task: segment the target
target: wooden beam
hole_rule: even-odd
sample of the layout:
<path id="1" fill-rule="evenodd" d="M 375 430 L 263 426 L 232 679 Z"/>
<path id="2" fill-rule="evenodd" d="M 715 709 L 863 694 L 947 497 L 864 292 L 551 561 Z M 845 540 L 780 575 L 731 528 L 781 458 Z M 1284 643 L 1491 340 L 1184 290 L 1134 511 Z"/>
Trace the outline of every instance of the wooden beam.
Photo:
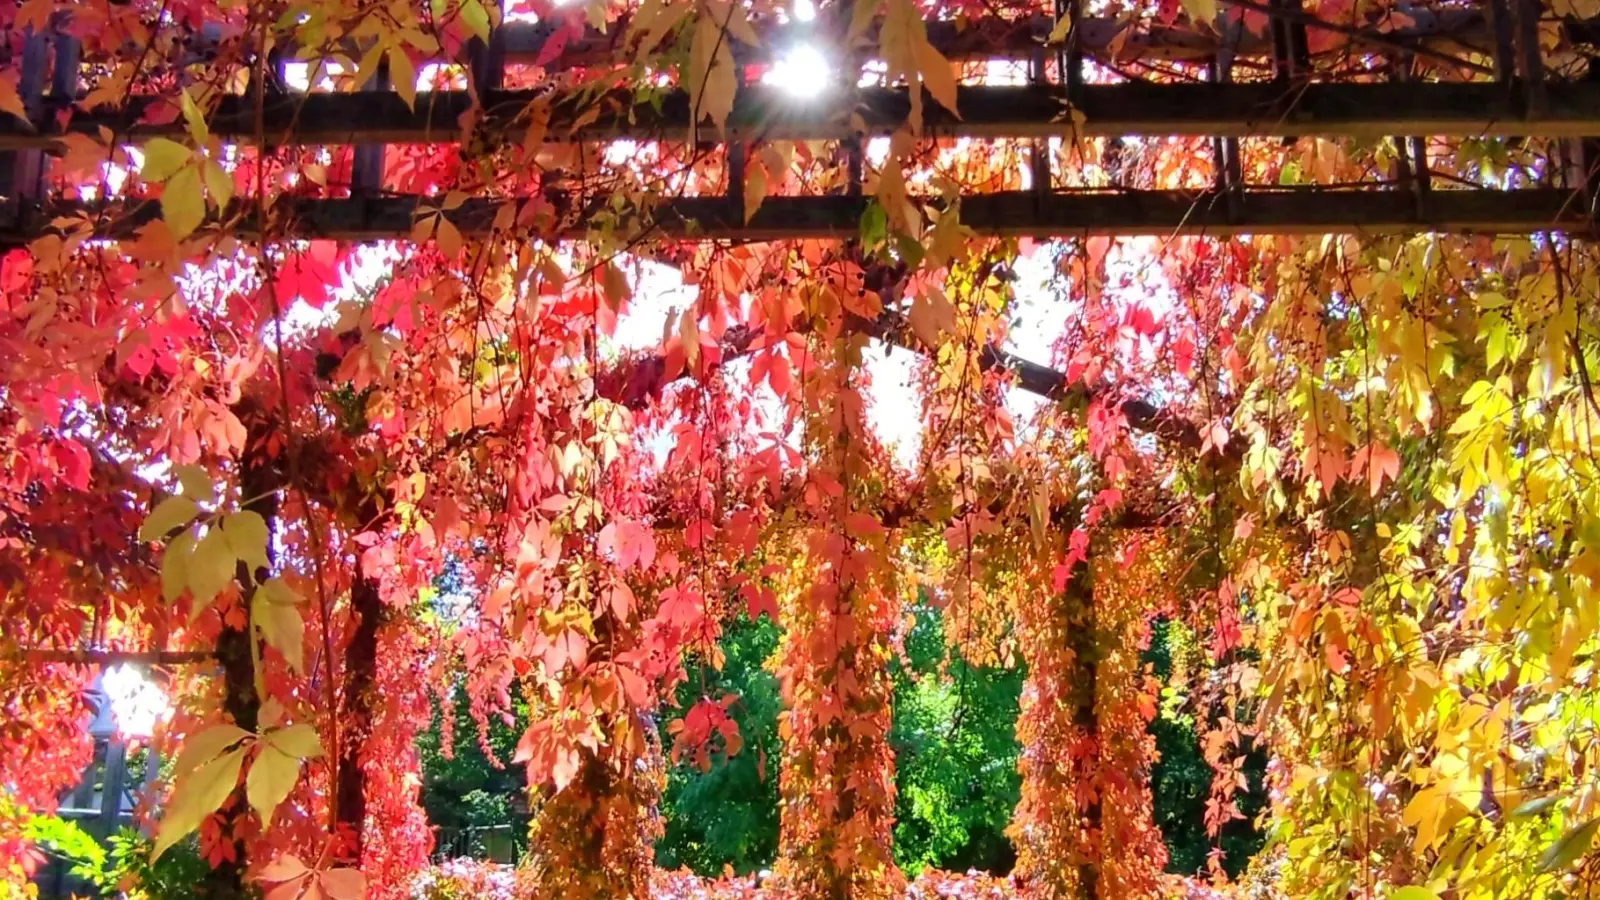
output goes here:
<path id="1" fill-rule="evenodd" d="M 1222 41 L 1211 27 L 1195 28 L 1181 17 L 1170 24 L 1112 16 L 1085 16 L 1080 19 L 1077 49 L 1090 58 L 1127 64 L 1142 61 L 1203 64 L 1215 56 Z M 1395 9 L 1410 21 L 1397 28 L 1385 8 L 1352 20 L 1326 24 L 1359 48 L 1373 44 L 1450 55 L 1484 51 L 1493 44 L 1493 31 L 1481 10 L 1461 8 L 1437 9 L 1419 5 Z M 589 26 L 575 32 L 557 18 L 538 22 L 509 22 L 498 29 L 506 63 L 551 71 L 614 66 L 629 59 L 628 22 L 625 16 L 602 31 Z M 924 23 L 930 44 L 952 61 L 1028 58 L 1056 27 L 1054 19 L 1042 14 L 1010 18 L 984 17 L 960 21 L 930 20 Z M 849 25 L 826 7 L 812 23 L 754 22 L 753 27 L 761 42 L 753 47 L 730 37 L 732 54 L 740 64 L 765 65 L 796 43 L 807 41 L 838 46 Z M 1600 20 L 1577 20 L 1560 23 L 1561 49 L 1570 51 L 1575 44 L 1596 43 L 1593 34 Z M 1271 57 L 1270 33 L 1243 33 L 1234 49 L 1241 60 Z M 1342 60 L 1351 57 L 1351 47 L 1336 40 L 1313 55 Z M 203 56 L 210 53 L 221 33 L 210 27 L 194 47 Z M 861 40 L 867 48 L 878 47 L 877 28 L 870 28 Z M 308 58 L 300 48 L 289 48 L 298 59 Z M 552 44 L 559 32 L 565 42 L 557 49 Z M 441 57 L 425 61 L 462 62 Z M 344 52 L 359 55 L 354 48 L 346 47 Z"/>
<path id="2" fill-rule="evenodd" d="M 1083 86 L 1077 105 L 1084 118 L 1080 136 L 1181 135 L 1224 137 L 1342 136 L 1378 139 L 1395 134 L 1464 137 L 1527 135 L 1574 138 L 1600 133 L 1600 84 L 1554 81 L 1544 86 L 1545 109 L 1540 116 L 1528 116 L 1521 96 L 1492 83 L 1318 83 L 1293 87 L 1268 82 L 1159 84 L 1140 82 Z M 394 93 L 287 95 L 269 102 L 264 115 L 265 134 L 274 145 L 408 144 L 456 144 L 460 139 L 458 120 L 472 105 L 467 92 L 423 92 L 412 110 Z M 726 127 L 729 141 L 844 139 L 853 135 L 849 112 L 857 113 L 869 136 L 887 136 L 902 126 L 910 110 L 906 89 L 867 88 L 830 99 L 799 100 L 772 86 L 754 85 L 740 91 Z M 957 117 L 930 100 L 924 104 L 926 136 L 933 138 L 1072 138 L 1074 128 L 1062 86 L 964 86 L 959 89 Z M 594 142 L 620 139 L 685 141 L 690 135 L 690 103 L 686 93 L 672 90 L 655 103 L 635 104 L 629 94 L 608 94 L 581 106 L 571 100 L 558 102 L 547 131 L 549 138 Z M 158 136 L 184 140 L 183 120 L 154 124 L 144 121 L 154 101 L 144 97 L 123 110 L 75 114 L 63 129 L 53 109 L 45 108 L 32 124 L 0 115 L 0 150 L 44 149 L 59 145 L 64 130 L 93 135 L 103 127 L 132 143 Z M 520 141 L 525 110 L 545 94 L 532 90 L 487 92 L 484 133 Z M 228 96 L 211 117 L 211 132 L 226 142 L 254 141 L 253 98 Z"/>
<path id="3" fill-rule="evenodd" d="M 1369 235 L 1445 232 L 1483 234 L 1525 234 L 1549 230 L 1589 230 L 1591 223 L 1577 192 L 1561 189 L 1435 191 L 1425 213 L 1419 213 L 1408 193 L 1394 190 L 1271 190 L 1259 188 L 1238 192 L 1234 213 L 1220 192 L 1148 191 L 1038 195 L 1030 191 L 973 195 L 962 199 L 961 221 L 978 233 L 1046 239 L 1098 235 L 1208 236 L 1219 237 L 1258 234 L 1312 235 L 1334 233 Z M 832 196 L 768 197 L 749 220 L 720 197 L 664 198 L 649 210 L 627 213 L 615 227 L 643 239 L 761 241 L 793 239 L 833 240 L 856 237 L 867 198 Z M 436 214 L 437 198 L 397 197 L 322 199 L 282 197 L 272 211 L 274 236 L 360 241 L 406 240 L 418 216 Z M 70 203 L 0 205 L 0 246 L 15 246 L 71 226 L 52 223 L 55 216 L 98 221 L 91 229 L 99 237 L 124 238 L 161 214 L 155 201 L 136 201 L 99 210 Z M 446 214 L 464 234 L 481 237 L 490 233 L 498 210 L 506 203 L 545 203 L 541 200 L 471 198 Z M 248 198 L 229 211 L 235 233 L 247 238 L 261 232 Z M 591 230 L 579 221 L 542 230 L 547 237 L 580 240 Z"/>

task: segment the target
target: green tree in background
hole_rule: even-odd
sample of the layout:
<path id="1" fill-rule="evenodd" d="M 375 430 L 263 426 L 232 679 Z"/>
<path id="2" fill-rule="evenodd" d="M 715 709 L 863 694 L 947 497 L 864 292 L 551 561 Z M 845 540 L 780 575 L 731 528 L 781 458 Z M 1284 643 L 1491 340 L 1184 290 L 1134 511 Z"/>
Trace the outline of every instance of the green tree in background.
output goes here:
<path id="1" fill-rule="evenodd" d="M 454 706 L 453 758 L 447 758 L 443 746 L 442 712 L 436 699 L 430 727 L 417 736 L 423 775 L 421 802 L 431 825 L 443 829 L 509 824 L 522 821 L 517 811 L 525 808 L 526 777 L 522 766 L 509 763 L 528 720 L 527 709 L 520 699 L 516 701 L 514 722 L 508 724 L 500 716 L 489 716 L 488 741 L 499 765 L 491 763 L 480 746 L 477 726 L 470 716 L 470 701 L 465 691 L 456 691 L 451 700 Z"/>
<path id="2" fill-rule="evenodd" d="M 1020 778 L 1017 768 L 1019 749 L 1014 733 L 1024 672 L 1021 668 L 971 667 L 947 646 L 941 610 L 920 601 L 912 610 L 916 621 L 906 638 L 904 660 L 894 673 L 892 745 L 896 755 L 897 802 L 894 849 L 897 863 L 910 874 L 929 866 L 958 871 L 973 868 L 997 874 L 1008 874 L 1015 860 L 1014 849 L 1004 833 L 1020 794 Z"/>
<path id="3" fill-rule="evenodd" d="M 1169 856 L 1167 871 L 1191 875 L 1204 870 L 1213 845 L 1204 826 L 1204 813 L 1213 774 L 1204 758 L 1195 718 L 1172 687 L 1164 688 L 1160 712 L 1149 727 L 1155 738 L 1159 758 L 1151 770 L 1154 822 L 1162 832 Z M 1223 867 L 1230 876 L 1237 876 L 1263 844 L 1265 837 L 1253 824 L 1266 799 L 1263 781 L 1266 759 L 1258 749 L 1248 753 L 1245 771 L 1250 788 L 1240 793 L 1237 803 L 1245 818 L 1228 823 L 1221 832 L 1219 844 L 1223 854 Z M 1174 652 L 1183 652 L 1189 636 L 1181 626 L 1164 619 L 1154 623 L 1151 644 L 1144 657 L 1164 684 L 1170 680 Z"/>
<path id="4" fill-rule="evenodd" d="M 781 703 L 777 679 L 763 667 L 779 645 L 780 629 L 766 616 L 754 621 L 742 617 L 726 628 L 721 645 L 725 660 L 720 672 L 703 663 L 690 667 L 688 680 L 677 691 L 678 708 L 662 717 L 663 741 L 668 742 L 664 724 L 682 715 L 703 696 L 717 698 L 731 693 L 739 699 L 727 710 L 738 725 L 745 747 L 731 758 L 715 757 L 705 773 L 687 761 L 671 766 L 662 803 L 665 831 L 656 846 L 657 864 L 668 869 L 686 867 L 703 874 L 720 874 L 726 866 L 743 875 L 770 866 L 776 855 L 778 832 L 778 774 L 772 762 L 779 757 L 777 726 Z"/>
<path id="5" fill-rule="evenodd" d="M 897 801 L 895 839 L 896 863 L 912 874 L 927 867 L 1009 873 L 1015 853 L 1004 833 L 1020 794 L 1015 733 L 1023 669 L 971 667 L 946 645 L 941 610 L 919 602 L 902 660 L 895 665 L 891 741 L 896 754 Z M 665 830 L 656 847 L 658 864 L 715 876 L 728 868 L 744 875 L 770 866 L 775 858 L 778 832 L 777 725 L 781 704 L 776 678 L 764 667 L 777 648 L 781 630 L 769 619 L 729 623 L 721 643 L 725 662 L 719 671 L 700 661 L 678 691 L 677 708 L 662 715 L 661 729 L 702 697 L 737 696 L 729 710 L 744 738 L 744 749 L 732 758 L 715 757 L 705 773 L 688 761 L 670 766 L 662 807 Z M 493 767 L 481 751 L 464 692 L 455 695 L 454 759 L 444 759 L 438 709 L 432 727 L 419 738 L 424 774 L 422 801 L 432 824 L 445 829 L 521 822 L 525 784 L 521 766 Z M 1212 774 L 1202 755 L 1194 716 L 1170 687 L 1151 726 L 1159 755 L 1152 772 L 1153 814 L 1168 847 L 1170 872 L 1192 873 L 1204 870 L 1212 845 L 1202 822 Z M 1262 753 L 1254 751 L 1246 768 L 1251 788 L 1238 799 L 1246 819 L 1228 824 L 1219 839 L 1227 872 L 1238 874 L 1263 842 L 1252 821 L 1264 802 Z M 1156 622 L 1146 659 L 1164 683 L 1172 673 L 1174 652 L 1187 653 L 1187 632 L 1166 620 Z M 509 760 L 528 716 L 519 703 L 514 724 L 491 718 L 488 741 L 500 761 Z"/>

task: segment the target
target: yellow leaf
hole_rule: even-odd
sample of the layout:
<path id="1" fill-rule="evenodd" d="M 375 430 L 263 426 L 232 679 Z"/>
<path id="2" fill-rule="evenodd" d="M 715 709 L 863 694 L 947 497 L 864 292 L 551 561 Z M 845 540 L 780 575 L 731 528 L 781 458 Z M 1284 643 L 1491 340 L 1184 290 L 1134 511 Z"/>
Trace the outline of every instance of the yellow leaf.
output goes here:
<path id="1" fill-rule="evenodd" d="M 203 467 L 185 464 L 174 466 L 174 472 L 182 488 L 184 495 L 197 501 L 212 502 L 215 497 L 215 487 L 210 475 Z"/>
<path id="2" fill-rule="evenodd" d="M 175 602 L 188 587 L 188 561 L 192 554 L 195 544 L 192 532 L 184 531 L 168 543 L 162 557 L 161 570 L 161 580 L 163 597 L 170 602 Z"/>
<path id="3" fill-rule="evenodd" d="M 150 140 L 143 149 L 143 164 L 140 170 L 141 177 L 147 182 L 156 183 L 164 182 L 171 178 L 189 162 L 193 154 L 189 148 L 168 139 L 157 137 Z"/>
<path id="4" fill-rule="evenodd" d="M 676 27 L 693 10 L 693 4 L 688 2 L 671 2 L 667 0 L 644 0 L 638 11 L 630 20 L 627 42 L 631 42 L 638 37 L 635 63 L 640 62 L 657 48 L 666 34 Z"/>
<path id="5" fill-rule="evenodd" d="M 625 274 L 622 269 L 613 263 L 608 263 L 602 268 L 603 289 L 607 303 L 614 310 L 619 310 L 631 299 L 631 289 Z"/>
<path id="6" fill-rule="evenodd" d="M 1049 45 L 1055 45 L 1064 43 L 1071 33 L 1073 16 L 1069 14 L 1061 16 L 1045 41 Z"/>
<path id="7" fill-rule="evenodd" d="M 192 234 L 204 220 L 205 206 L 201 190 L 200 176 L 194 167 L 185 167 L 178 170 L 166 183 L 160 199 L 163 217 L 172 231 L 175 239 L 180 240 Z"/>
<path id="8" fill-rule="evenodd" d="M 174 778 L 181 778 L 203 765 L 212 761 L 233 745 L 255 736 L 233 724 L 223 723 L 210 727 L 187 738 L 174 764 L 173 771 Z"/>
<path id="9" fill-rule="evenodd" d="M 395 91 L 411 109 L 415 108 L 417 78 L 414 66 L 409 56 L 399 47 L 391 47 L 387 54 L 390 78 Z"/>
<path id="10" fill-rule="evenodd" d="M 270 731 L 262 738 L 282 753 L 296 759 L 308 759 L 321 757 L 323 753 L 319 736 L 315 728 L 309 724 L 303 723 Z"/>
<path id="11" fill-rule="evenodd" d="M 358 63 L 354 87 L 358 90 L 365 88 L 378 73 L 380 62 L 384 55 L 384 43 L 374 42 L 367 47 Z"/>
<path id="12" fill-rule="evenodd" d="M 686 76 L 684 80 L 691 107 L 691 125 L 697 127 L 703 120 L 710 119 L 720 134 L 724 132 L 726 120 L 731 111 L 736 89 L 736 80 L 730 43 L 723 34 L 722 24 L 707 11 L 701 14 L 695 26 Z M 733 14 L 730 8 L 724 21 Z"/>
<path id="13" fill-rule="evenodd" d="M 138 536 L 140 541 L 153 541 L 163 539 L 176 528 L 185 527 L 195 518 L 199 511 L 197 504 L 186 496 L 173 496 L 164 500 L 153 509 L 142 524 Z"/>
<path id="14" fill-rule="evenodd" d="M 252 621 L 266 643 L 280 652 L 292 670 L 299 672 L 303 670 L 303 651 L 304 625 L 298 609 L 293 605 L 271 602 L 264 592 L 257 591 L 252 603 Z"/>
<path id="15" fill-rule="evenodd" d="M 1425 887 L 1417 886 L 1406 886 L 1395 889 L 1389 896 L 1389 900 L 1439 900 L 1439 895 L 1434 891 Z"/>
<path id="16" fill-rule="evenodd" d="M 180 105 L 190 135 L 197 146 L 202 146 L 208 141 L 210 136 L 209 129 L 200 110 L 186 88 L 180 92 Z"/>
<path id="17" fill-rule="evenodd" d="M 234 578 L 237 560 L 225 535 L 220 528 L 212 527 L 196 546 L 188 561 L 188 584 L 193 597 L 193 606 L 191 617 L 197 616 L 215 600 L 218 595 Z"/>
<path id="18" fill-rule="evenodd" d="M 681 348 L 688 364 L 692 366 L 697 363 L 700 350 L 698 318 L 693 308 L 684 311 L 678 321 L 679 336 Z"/>
<path id="19" fill-rule="evenodd" d="M 460 255 L 463 245 L 463 240 L 458 228 L 441 214 L 438 218 L 436 236 L 439 250 L 449 258 L 453 259 Z"/>
<path id="20" fill-rule="evenodd" d="M 270 538 L 267 526 L 262 516 L 252 510 L 243 510 L 225 517 L 221 524 L 234 556 L 247 563 L 253 574 L 256 569 L 269 567 L 267 548 Z"/>
<path id="21" fill-rule="evenodd" d="M 262 584 L 259 592 L 269 602 L 277 604 L 294 606 L 299 603 L 301 599 L 287 583 L 280 577 L 272 577 Z"/>
<path id="22" fill-rule="evenodd" d="M 916 48 L 916 43 L 926 41 L 925 24 L 911 0 L 887 0 L 886 15 L 880 31 L 880 44 L 889 80 L 903 79 L 907 82 L 910 105 L 908 122 L 913 133 L 920 132 L 922 124 L 922 93 L 918 86 L 920 82 L 919 65 Z"/>
<path id="23" fill-rule="evenodd" d="M 478 0 L 467 0 L 461 5 L 460 12 L 462 23 L 466 29 L 467 33 L 487 41 L 491 25 L 490 16 L 485 6 Z"/>
<path id="24" fill-rule="evenodd" d="M 264 827 L 270 824 L 272 813 L 292 790 L 298 778 L 300 761 L 275 749 L 270 741 L 257 756 L 248 773 L 246 787 L 247 798 L 259 817 Z"/>
<path id="25" fill-rule="evenodd" d="M 907 83 L 911 109 L 908 121 L 914 134 L 920 131 L 922 124 L 922 99 L 918 84 L 924 85 L 939 103 L 953 114 L 957 113 L 957 88 L 954 73 L 947 59 L 929 43 L 924 22 L 913 0 L 888 0 L 887 10 L 881 33 L 881 45 L 889 80 L 902 79 Z"/>
<path id="26" fill-rule="evenodd" d="M 1209 25 L 1217 19 L 1218 11 L 1216 0 L 1182 0 L 1183 7 L 1192 22 L 1198 25 Z"/>
<path id="27" fill-rule="evenodd" d="M 928 349 L 937 348 L 941 342 L 941 334 L 953 334 L 956 329 L 956 311 L 941 289 L 931 284 L 924 292 L 914 297 L 909 317 L 911 328 L 918 338 Z"/>
<path id="28" fill-rule="evenodd" d="M 245 751 L 241 748 L 226 753 L 200 766 L 187 777 L 179 779 L 168 802 L 167 809 L 162 817 L 152 859 L 157 859 L 170 847 L 198 827 L 205 817 L 219 808 L 236 786 Z"/>
<path id="29" fill-rule="evenodd" d="M 726 0 L 708 0 L 707 7 L 716 21 L 723 24 L 729 38 L 734 39 L 748 46 L 759 47 L 760 41 L 745 14 L 743 4 L 726 2 Z"/>
<path id="30" fill-rule="evenodd" d="M 766 170 L 764 166 L 755 165 L 748 168 L 743 192 L 744 222 L 747 224 L 765 199 L 768 188 L 768 180 Z"/>
<path id="31" fill-rule="evenodd" d="M 927 39 L 925 25 L 919 22 L 917 33 L 920 38 L 914 45 L 917 63 L 924 85 L 937 102 L 959 119 L 957 104 L 957 84 L 951 64 Z"/>
<path id="32" fill-rule="evenodd" d="M 206 190 L 211 202 L 220 211 L 225 209 L 233 197 L 233 180 L 230 174 L 216 161 L 207 159 L 203 164 L 202 172 Z"/>

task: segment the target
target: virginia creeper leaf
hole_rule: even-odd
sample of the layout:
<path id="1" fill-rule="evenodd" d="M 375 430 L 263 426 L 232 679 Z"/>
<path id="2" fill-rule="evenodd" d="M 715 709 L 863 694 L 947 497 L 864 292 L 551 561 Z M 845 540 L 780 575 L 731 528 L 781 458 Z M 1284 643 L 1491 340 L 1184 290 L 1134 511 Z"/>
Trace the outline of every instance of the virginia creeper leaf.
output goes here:
<path id="1" fill-rule="evenodd" d="M 175 239 L 181 240 L 194 232 L 204 219 L 205 205 L 201 190 L 201 181 L 197 169 L 190 167 L 181 168 L 167 180 L 160 199 L 163 217 L 172 231 Z"/>
<path id="2" fill-rule="evenodd" d="M 221 528 L 212 527 L 200 541 L 188 559 L 188 582 L 193 598 L 192 616 L 196 616 L 211 604 L 221 592 L 234 578 L 237 560 L 230 544 Z"/>
<path id="3" fill-rule="evenodd" d="M 175 529 L 186 526 L 195 518 L 199 511 L 197 504 L 186 496 L 173 496 L 164 500 L 153 509 L 141 526 L 139 533 L 139 540 L 148 542 L 162 539 Z"/>
<path id="4" fill-rule="evenodd" d="M 321 757 L 323 752 L 317 730 L 310 724 L 303 723 L 270 731 L 265 734 L 263 739 L 281 752 L 296 759 L 307 759 Z"/>
<path id="5" fill-rule="evenodd" d="M 192 160 L 193 153 L 189 148 L 169 139 L 157 137 L 147 142 L 143 149 L 143 164 L 140 170 L 140 175 L 145 181 L 154 183 L 167 182 Z"/>
<path id="6" fill-rule="evenodd" d="M 225 517 L 222 522 L 222 528 L 233 554 L 248 565 L 253 573 L 256 569 L 268 567 L 267 545 L 270 539 L 266 523 L 261 515 L 251 510 L 243 510 Z"/>
<path id="7" fill-rule="evenodd" d="M 257 591 L 252 603 L 252 621 L 268 645 L 278 650 L 292 669 L 297 672 L 303 671 L 303 649 L 304 627 L 301 615 L 295 605 L 272 602 L 264 592 Z"/>
<path id="8" fill-rule="evenodd" d="M 230 751 L 202 765 L 187 777 L 180 779 L 174 788 L 164 815 L 162 816 L 152 859 L 157 859 L 171 846 L 197 828 L 207 815 L 217 810 L 228 797 L 237 784 L 244 757 L 245 750 L 241 748 Z"/>
<path id="9" fill-rule="evenodd" d="M 299 774 L 300 761 L 278 750 L 269 739 L 254 761 L 247 776 L 246 785 L 247 799 L 265 827 L 270 825 L 272 814 L 293 789 Z"/>

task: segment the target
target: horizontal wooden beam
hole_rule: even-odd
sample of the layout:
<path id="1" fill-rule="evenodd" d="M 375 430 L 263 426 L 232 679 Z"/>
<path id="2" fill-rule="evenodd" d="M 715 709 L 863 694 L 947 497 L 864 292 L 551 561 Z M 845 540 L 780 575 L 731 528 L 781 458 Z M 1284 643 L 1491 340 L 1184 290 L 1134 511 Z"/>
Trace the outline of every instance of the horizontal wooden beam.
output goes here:
<path id="1" fill-rule="evenodd" d="M 961 222 L 978 233 L 1046 239 L 1096 235 L 1121 236 L 1232 236 L 1256 234 L 1312 235 L 1334 233 L 1369 235 L 1438 232 L 1481 234 L 1526 234 L 1549 230 L 1589 230 L 1592 220 L 1588 205 L 1577 192 L 1557 189 L 1435 191 L 1420 205 L 1411 193 L 1377 188 L 1362 191 L 1252 189 L 1240 192 L 1232 205 L 1216 192 L 1152 191 L 1056 194 L 1005 192 L 967 196 L 961 200 Z M 854 196 L 767 197 L 747 223 L 737 206 L 719 197 L 664 198 L 647 211 L 624 214 L 615 227 L 640 239 L 762 241 L 793 239 L 835 240 L 857 236 L 868 200 Z M 274 236 L 349 241 L 406 240 L 419 216 L 438 214 L 436 198 L 402 197 L 319 199 L 283 197 L 271 212 Z M 63 227 L 55 217 L 99 216 L 94 232 L 107 239 L 133 236 L 139 226 L 160 216 L 158 203 L 148 200 L 95 211 L 76 204 L 0 205 L 0 246 L 15 246 Z M 507 203 L 546 206 L 545 200 L 471 198 L 445 214 L 465 235 L 490 235 L 497 215 Z M 235 234 L 258 236 L 261 229 L 247 201 L 239 201 L 229 217 Z M 580 221 L 553 228 L 549 237 L 581 240 L 590 230 Z"/>
<path id="2" fill-rule="evenodd" d="M 1465 137 L 1528 135 L 1575 138 L 1600 134 L 1600 84 L 1554 82 L 1544 85 L 1545 108 L 1532 115 L 1524 106 L 1525 93 L 1491 83 L 1230 84 L 1141 82 L 1085 86 L 1076 101 L 1080 136 L 1175 135 L 1234 137 L 1339 136 L 1377 138 L 1398 134 Z M 263 117 L 266 137 L 274 145 L 453 144 L 460 140 L 458 121 L 472 104 L 466 92 L 418 93 L 414 110 L 393 93 L 284 95 L 269 101 Z M 905 89 L 868 88 L 810 100 L 798 99 L 774 87 L 757 85 L 741 91 L 726 125 L 728 140 L 835 140 L 853 135 L 851 112 L 872 136 L 888 135 L 903 125 L 909 112 L 909 94 Z M 1072 137 L 1075 125 L 1063 88 L 1052 86 L 962 86 L 955 116 L 929 99 L 924 105 L 925 133 L 929 137 L 1012 138 Z M 553 111 L 546 133 L 552 140 L 689 140 L 691 129 L 690 97 L 674 90 L 655 103 L 636 104 L 627 96 L 607 95 L 581 106 L 566 100 Z M 159 136 L 183 140 L 184 122 L 146 123 L 147 99 L 118 112 L 79 113 L 63 129 L 48 109 L 32 124 L 0 115 L 0 150 L 43 149 L 58 144 L 64 131 L 94 134 L 104 127 L 131 143 Z M 543 95 L 537 91 L 496 91 L 486 95 L 485 131 L 516 142 L 525 131 L 527 109 Z M 257 131 L 252 98 L 228 96 L 211 117 L 211 132 L 226 142 L 252 142 Z M 716 131 L 704 123 L 695 134 L 700 141 L 717 139 Z"/>
<path id="3" fill-rule="evenodd" d="M 1334 41 L 1322 42 L 1313 57 L 1350 60 L 1350 42 L 1365 50 L 1383 46 L 1447 55 L 1490 52 L 1493 29 L 1480 10 L 1409 5 L 1393 9 L 1374 9 L 1366 15 L 1334 24 L 1342 33 Z M 1123 64 L 1142 61 L 1204 64 L 1214 58 L 1224 43 L 1216 27 L 1195 27 L 1181 15 L 1171 24 L 1123 16 L 1084 16 L 1079 23 L 1076 48 L 1090 59 Z M 552 71 L 613 66 L 629 60 L 629 24 L 626 16 L 601 30 L 590 26 L 575 30 L 557 18 L 536 22 L 509 21 L 495 32 L 507 63 Z M 985 17 L 959 21 L 929 20 L 924 23 L 929 43 L 950 60 L 1029 59 L 1046 41 L 1058 23 L 1046 15 L 1031 15 L 1013 18 Z M 730 35 L 730 48 L 736 60 L 742 64 L 765 65 L 803 41 L 822 48 L 841 45 L 849 24 L 826 7 L 813 22 L 752 22 L 759 44 L 748 45 Z M 1269 28 L 1258 34 L 1245 29 L 1229 49 L 1235 60 L 1270 58 L 1273 50 Z M 1555 53 L 1570 52 L 1576 45 L 1595 42 L 1596 20 L 1562 21 Z M 210 26 L 195 43 L 204 56 L 220 37 L 220 30 Z M 860 39 L 868 49 L 879 44 L 874 28 Z M 316 50 L 290 49 L 301 60 Z M 1405 25 L 1390 16 L 1394 11 L 1405 17 Z M 465 62 L 442 58 L 420 61 Z"/>

